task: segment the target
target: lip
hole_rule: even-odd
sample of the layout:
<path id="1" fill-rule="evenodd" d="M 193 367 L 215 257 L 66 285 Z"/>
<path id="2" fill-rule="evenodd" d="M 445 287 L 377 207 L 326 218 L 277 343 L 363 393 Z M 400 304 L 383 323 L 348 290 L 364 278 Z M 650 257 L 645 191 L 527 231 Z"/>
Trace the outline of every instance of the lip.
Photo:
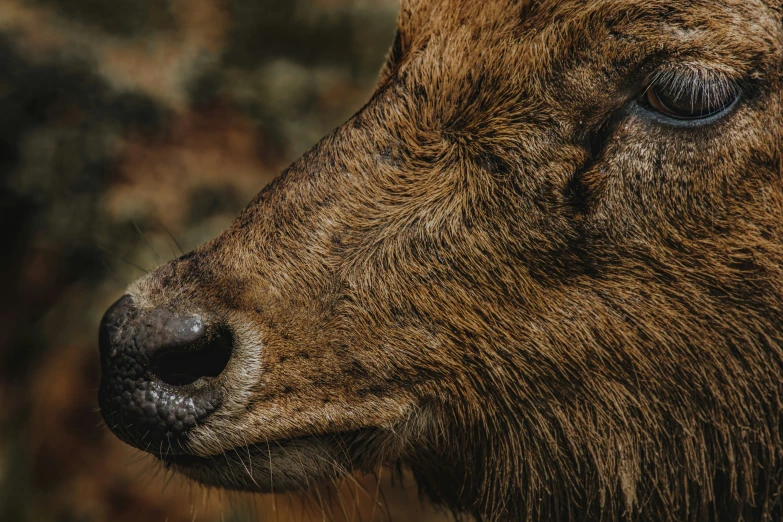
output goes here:
<path id="1" fill-rule="evenodd" d="M 162 453 L 148 451 L 151 455 L 164 464 L 185 467 L 205 466 L 209 467 L 214 465 L 216 460 L 225 458 L 225 455 L 240 452 L 243 454 L 247 453 L 256 454 L 262 453 L 267 449 L 265 444 L 263 448 L 257 444 L 253 444 L 246 446 L 242 446 L 227 448 L 218 454 L 212 455 L 202 456 L 180 451 L 170 451 Z M 283 444 L 291 442 L 296 442 L 299 438 L 285 438 L 268 442 L 271 444 Z M 301 438 L 313 440 L 319 438 L 315 436 L 310 436 Z M 328 437 L 330 434 L 326 434 L 321 437 Z"/>
<path id="2" fill-rule="evenodd" d="M 166 464 L 172 464 L 178 466 L 186 466 L 186 467 L 198 465 L 208 465 L 214 457 L 213 456 L 205 457 L 184 453 L 174 453 L 172 452 L 164 455 L 156 454 L 152 454 L 155 458 Z"/>
<path id="3" fill-rule="evenodd" d="M 220 453 L 215 455 L 201 456 L 190 453 L 170 451 L 165 453 L 150 452 L 155 458 L 164 463 L 183 467 L 206 466 L 214 465 L 216 460 L 222 461 L 225 455 L 234 454 L 238 452 L 241 455 L 249 452 L 252 455 L 264 453 L 268 451 L 267 443 L 263 444 L 251 444 L 247 446 L 241 446 L 228 448 Z M 318 436 L 312 436 L 287 438 L 271 440 L 268 443 L 276 446 L 299 442 L 323 440 L 333 436 L 339 436 L 344 433 L 328 433 Z"/>
<path id="4" fill-rule="evenodd" d="M 335 438 L 356 437 L 367 434 L 375 430 L 372 428 L 359 429 L 340 432 L 331 432 L 318 435 L 310 435 L 299 437 L 284 438 L 271 440 L 263 443 L 227 448 L 218 454 L 205 456 L 195 455 L 191 453 L 170 451 L 164 453 L 147 451 L 153 456 L 164 464 L 185 468 L 192 467 L 212 467 L 218 464 L 222 464 L 227 455 L 237 454 L 241 457 L 249 453 L 251 457 L 259 456 L 266 457 L 270 447 L 277 447 L 302 445 L 315 442 L 325 442 Z"/>

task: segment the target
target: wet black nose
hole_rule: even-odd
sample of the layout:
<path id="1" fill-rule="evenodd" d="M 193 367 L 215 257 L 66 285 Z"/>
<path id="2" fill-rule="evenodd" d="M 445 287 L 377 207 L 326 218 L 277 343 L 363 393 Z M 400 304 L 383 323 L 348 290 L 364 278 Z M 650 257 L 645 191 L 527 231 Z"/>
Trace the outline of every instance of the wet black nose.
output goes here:
<path id="1" fill-rule="evenodd" d="M 205 324 L 200 315 L 179 315 L 166 308 L 140 310 L 135 307 L 130 296 L 125 296 L 112 305 L 104 316 L 100 326 L 99 339 L 102 373 L 99 401 L 104 418 L 112 431 L 128 443 L 154 453 L 181 452 L 189 430 L 202 422 L 220 406 L 222 389 L 214 382 L 228 364 L 232 349 L 232 336 L 227 329 Z"/>

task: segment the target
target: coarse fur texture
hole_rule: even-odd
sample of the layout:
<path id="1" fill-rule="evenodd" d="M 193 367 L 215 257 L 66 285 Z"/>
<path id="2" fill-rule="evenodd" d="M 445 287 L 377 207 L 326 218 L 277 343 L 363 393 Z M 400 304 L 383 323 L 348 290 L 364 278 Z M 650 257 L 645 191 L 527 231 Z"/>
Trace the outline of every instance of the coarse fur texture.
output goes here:
<path id="1" fill-rule="evenodd" d="M 166 307 L 179 313 L 197 313 L 236 332 L 234 356 L 217 381 L 224 391 L 224 405 L 191 433 L 175 469 L 210 485 L 260 491 L 304 488 L 319 481 L 385 465 L 411 468 L 422 491 L 435 502 L 483 521 L 646 521 L 781 521 L 783 360 L 783 84 L 783 6 L 778 0 L 404 0 L 397 37 L 373 97 L 361 111 L 307 153 L 261 193 L 223 235 L 135 283 L 129 292 L 139 308 Z M 672 120 L 643 103 L 645 91 L 658 81 L 727 102 L 719 114 L 698 120 Z"/>

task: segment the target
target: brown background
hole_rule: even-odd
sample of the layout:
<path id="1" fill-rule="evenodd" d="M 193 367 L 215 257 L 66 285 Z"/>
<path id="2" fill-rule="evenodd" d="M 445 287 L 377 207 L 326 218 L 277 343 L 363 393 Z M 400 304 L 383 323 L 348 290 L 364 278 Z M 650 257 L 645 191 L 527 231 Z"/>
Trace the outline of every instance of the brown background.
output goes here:
<path id="1" fill-rule="evenodd" d="M 297 496 L 246 496 L 209 492 L 163 472 L 152 461 L 117 441 L 102 424 L 95 397 L 99 378 L 96 333 L 101 314 L 122 292 L 124 287 L 146 271 L 218 234 L 256 193 L 285 166 L 358 109 L 368 98 L 393 35 L 398 2 L 387 0 L 0 0 L 0 227 L 2 231 L 0 329 L 0 521 L 121 521 L 378 520 L 390 518 L 410 522 L 443 518 L 421 504 L 411 479 L 392 487 L 385 471 L 378 487 L 374 477 L 359 477 L 330 492 L 326 489 Z"/>

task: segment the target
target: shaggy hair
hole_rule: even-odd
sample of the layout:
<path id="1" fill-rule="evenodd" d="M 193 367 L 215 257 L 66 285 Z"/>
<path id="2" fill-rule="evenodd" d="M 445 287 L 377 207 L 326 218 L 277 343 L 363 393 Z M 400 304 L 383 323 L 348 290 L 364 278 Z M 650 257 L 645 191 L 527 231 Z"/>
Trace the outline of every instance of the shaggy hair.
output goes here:
<path id="1" fill-rule="evenodd" d="M 207 484 L 258 491 L 305 488 L 318 481 L 383 464 L 411 468 L 422 491 L 435 502 L 483 520 L 781 521 L 783 352 L 782 5 L 774 0 L 405 0 L 400 13 L 397 37 L 374 96 L 360 112 L 313 148 L 265 189 L 223 235 L 136 283 L 130 291 L 137 306 L 197 313 L 236 332 L 235 355 L 219 379 L 226 396 L 221 408 L 188 436 L 187 448 L 195 458 L 174 468 Z M 715 113 L 684 120 L 659 111 L 648 96 L 669 92 L 671 98 L 718 107 Z M 228 448 L 254 456 L 250 467 L 234 459 Z"/>

